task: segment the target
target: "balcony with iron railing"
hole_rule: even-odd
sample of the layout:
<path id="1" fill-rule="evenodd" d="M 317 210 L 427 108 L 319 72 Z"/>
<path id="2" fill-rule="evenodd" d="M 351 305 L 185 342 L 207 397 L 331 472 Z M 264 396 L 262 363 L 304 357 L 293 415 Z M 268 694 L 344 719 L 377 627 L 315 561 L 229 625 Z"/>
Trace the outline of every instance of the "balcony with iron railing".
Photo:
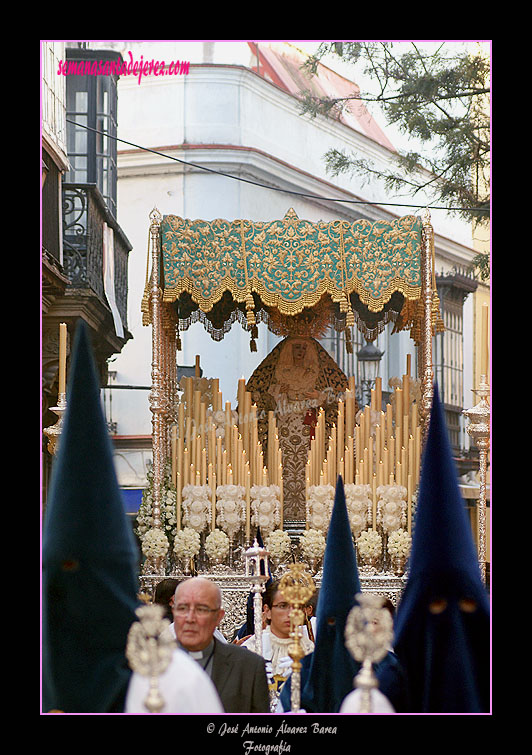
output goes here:
<path id="1" fill-rule="evenodd" d="M 109 307 L 104 286 L 104 250 L 103 229 L 106 222 L 114 231 L 114 289 L 116 305 L 125 331 L 127 330 L 128 255 L 132 247 L 116 220 L 109 210 L 101 193 L 96 185 L 91 183 L 66 183 L 62 185 L 63 203 L 63 268 L 70 281 L 69 292 L 84 291 L 96 296 L 107 309 Z"/>

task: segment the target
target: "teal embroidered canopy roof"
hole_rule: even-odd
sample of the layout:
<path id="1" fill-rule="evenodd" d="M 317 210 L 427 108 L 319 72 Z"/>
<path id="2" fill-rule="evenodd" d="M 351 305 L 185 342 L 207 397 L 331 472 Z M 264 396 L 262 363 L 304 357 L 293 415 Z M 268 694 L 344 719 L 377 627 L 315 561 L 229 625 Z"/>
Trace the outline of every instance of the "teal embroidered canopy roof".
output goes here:
<path id="1" fill-rule="evenodd" d="M 175 305 L 181 329 L 195 319 L 209 320 L 212 331 L 228 330 L 234 319 L 246 313 L 248 326 L 263 318 L 274 326 L 313 311 L 322 311 L 321 320 L 342 329 L 356 321 L 370 331 L 392 314 L 396 320 L 405 303 L 419 300 L 421 292 L 422 219 L 409 215 L 390 221 L 341 220 L 312 222 L 300 219 L 292 208 L 281 221 L 255 222 L 247 220 L 190 220 L 171 215 L 164 216 L 160 225 L 161 261 L 163 284 L 163 301 Z"/>

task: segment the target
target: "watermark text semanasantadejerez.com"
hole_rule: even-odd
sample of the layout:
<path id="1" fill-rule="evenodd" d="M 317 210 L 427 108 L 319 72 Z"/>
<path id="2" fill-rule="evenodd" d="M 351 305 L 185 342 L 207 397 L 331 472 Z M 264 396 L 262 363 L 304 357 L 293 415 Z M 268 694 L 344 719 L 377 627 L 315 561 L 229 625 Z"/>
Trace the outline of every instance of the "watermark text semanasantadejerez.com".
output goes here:
<path id="1" fill-rule="evenodd" d="M 141 83 L 142 76 L 154 75 L 159 76 L 185 75 L 189 73 L 190 61 L 172 61 L 168 65 L 163 61 L 148 60 L 144 62 L 142 54 L 139 61 L 134 61 L 132 53 L 128 50 L 129 60 L 96 60 L 90 61 L 60 60 L 57 72 L 58 75 L 104 75 L 131 76 L 138 77 L 138 83 Z"/>

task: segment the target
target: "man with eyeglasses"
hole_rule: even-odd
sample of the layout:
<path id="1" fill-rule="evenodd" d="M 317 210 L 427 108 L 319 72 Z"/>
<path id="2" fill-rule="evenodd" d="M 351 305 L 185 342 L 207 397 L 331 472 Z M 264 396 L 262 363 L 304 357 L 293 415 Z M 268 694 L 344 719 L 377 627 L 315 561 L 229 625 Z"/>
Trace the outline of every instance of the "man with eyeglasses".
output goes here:
<path id="1" fill-rule="evenodd" d="M 264 713 L 269 712 L 268 686 L 264 661 L 261 657 L 244 648 L 222 641 L 215 636 L 215 632 L 225 613 L 221 605 L 221 592 L 217 585 L 204 577 L 194 577 L 180 583 L 176 590 L 173 606 L 174 628 L 178 646 L 197 662 L 212 679 L 226 713 Z"/>

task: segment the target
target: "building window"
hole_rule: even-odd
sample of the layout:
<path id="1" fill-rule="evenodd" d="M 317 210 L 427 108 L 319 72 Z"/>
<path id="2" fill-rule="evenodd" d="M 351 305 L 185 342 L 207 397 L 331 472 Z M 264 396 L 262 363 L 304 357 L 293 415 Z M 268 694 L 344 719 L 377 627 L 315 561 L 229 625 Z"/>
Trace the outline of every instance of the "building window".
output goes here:
<path id="1" fill-rule="evenodd" d="M 433 343 L 433 355 L 434 375 L 445 412 L 451 445 L 455 451 L 459 451 L 463 445 L 461 439 L 463 424 L 462 414 L 464 403 L 464 361 L 463 338 L 463 305 L 468 294 L 476 290 L 477 286 L 471 271 L 455 270 L 448 274 L 439 276 L 436 280 L 441 314 L 445 327 L 445 331 L 435 336 Z"/>
<path id="2" fill-rule="evenodd" d="M 67 145 L 71 168 L 65 176 L 65 182 L 74 184 L 85 183 L 96 184 L 111 214 L 116 218 L 117 166 L 117 78 L 116 74 L 106 75 L 72 75 L 67 76 Z M 121 56 L 114 52 L 73 48 L 67 50 L 67 60 L 78 65 L 92 61 L 109 60 L 118 60 Z"/>

